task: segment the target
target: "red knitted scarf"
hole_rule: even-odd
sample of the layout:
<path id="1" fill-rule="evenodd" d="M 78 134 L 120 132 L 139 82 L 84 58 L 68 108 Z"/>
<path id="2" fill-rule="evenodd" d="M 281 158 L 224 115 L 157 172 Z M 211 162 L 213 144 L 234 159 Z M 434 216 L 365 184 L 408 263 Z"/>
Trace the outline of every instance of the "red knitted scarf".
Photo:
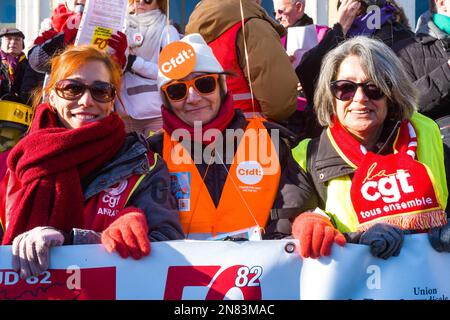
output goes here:
<path id="1" fill-rule="evenodd" d="M 19 193 L 9 213 L 9 219 L 2 244 L 10 244 L 16 236 L 37 226 L 50 226 L 68 232 L 74 227 L 83 228 L 83 220 L 84 198 L 80 180 L 101 167 L 117 153 L 124 143 L 125 135 L 123 121 L 114 113 L 101 120 L 76 129 L 68 129 L 61 126 L 56 115 L 47 104 L 42 104 L 37 108 L 36 115 L 28 135 L 19 142 L 12 150 L 8 158 L 8 168 L 18 181 L 20 185 Z"/>
<path id="2" fill-rule="evenodd" d="M 394 154 L 382 155 L 369 152 L 346 130 L 340 124 L 335 117 L 332 125 L 327 131 L 328 136 L 337 152 L 348 164 L 356 169 L 352 182 L 350 195 L 352 203 L 358 222 L 358 230 L 366 230 L 372 225 L 379 222 L 383 222 L 398 226 L 406 230 L 419 230 L 424 231 L 430 228 L 446 224 L 446 214 L 438 202 L 433 183 L 434 179 L 430 178 L 430 174 L 425 165 L 415 160 L 417 148 L 417 138 L 413 125 L 408 121 L 402 122 L 393 146 Z"/>

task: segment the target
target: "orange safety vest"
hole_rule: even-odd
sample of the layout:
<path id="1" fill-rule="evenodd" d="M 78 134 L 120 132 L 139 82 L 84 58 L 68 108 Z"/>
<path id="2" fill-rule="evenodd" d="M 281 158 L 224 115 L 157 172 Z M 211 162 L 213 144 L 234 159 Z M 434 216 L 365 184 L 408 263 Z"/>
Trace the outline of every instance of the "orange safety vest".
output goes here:
<path id="1" fill-rule="evenodd" d="M 171 189 L 178 201 L 180 219 L 186 237 L 193 239 L 204 239 L 221 234 L 257 226 L 265 227 L 278 190 L 280 175 L 280 165 L 277 152 L 268 132 L 261 119 L 250 119 L 233 159 L 218 206 L 216 207 L 191 156 L 179 141 L 171 141 L 171 136 L 164 131 L 163 157 L 167 164 L 171 178 Z"/>

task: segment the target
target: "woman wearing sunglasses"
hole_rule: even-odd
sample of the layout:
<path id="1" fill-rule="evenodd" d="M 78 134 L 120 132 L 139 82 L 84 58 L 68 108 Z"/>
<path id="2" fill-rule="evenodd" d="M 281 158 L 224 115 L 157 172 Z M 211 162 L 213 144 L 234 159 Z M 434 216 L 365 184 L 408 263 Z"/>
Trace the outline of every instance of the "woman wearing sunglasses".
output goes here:
<path id="1" fill-rule="evenodd" d="M 400 50 L 399 43 L 408 39 L 412 40 L 414 35 L 409 26 L 405 15 L 402 8 L 397 4 L 398 0 L 343 0 L 338 2 L 338 21 L 327 33 L 319 44 L 303 55 L 301 63 L 296 67 L 296 72 L 301 84 L 307 100 L 311 104 L 313 103 L 316 86 L 316 79 L 318 79 L 321 65 L 325 55 L 346 39 L 357 36 L 362 35 L 381 40 L 396 52 Z M 378 8 L 378 11 L 368 11 L 369 8 Z"/>
<path id="2" fill-rule="evenodd" d="M 291 231 L 288 218 L 298 210 L 283 210 L 293 207 L 296 197 L 292 194 L 298 191 L 297 173 L 289 170 L 298 167 L 292 157 L 288 144 L 289 136 L 283 127 L 260 119 L 246 119 L 242 111 L 235 109 L 231 94 L 227 90 L 224 70 L 200 34 L 190 34 L 180 41 L 192 46 L 195 52 L 195 66 L 183 77 L 177 80 L 165 76 L 160 69 L 158 81 L 164 103 L 162 110 L 164 132 L 155 134 L 148 139 L 151 148 L 162 155 L 167 162 L 171 178 L 171 189 L 177 200 L 180 218 L 186 238 L 203 240 L 208 239 L 216 240 L 230 237 L 251 239 L 260 238 L 259 229 L 264 229 L 263 239 L 289 236 Z M 276 215 L 283 212 L 283 222 Z M 259 154 L 251 151 L 258 147 Z"/>
<path id="3" fill-rule="evenodd" d="M 1 244 L 12 245 L 13 257 L 13 267 L 23 278 L 39 274 L 48 268 L 49 248 L 66 244 L 102 243 L 109 252 L 117 251 L 124 258 L 131 256 L 136 259 L 150 254 L 150 241 L 160 241 L 183 238 L 173 198 L 168 190 L 169 180 L 166 167 L 163 161 L 147 150 L 145 143 L 141 142 L 135 134 L 126 136 L 122 120 L 112 109 L 121 78 L 119 69 L 107 53 L 88 45 L 70 48 L 53 59 L 50 80 L 44 90 L 50 102 L 38 106 L 28 134 L 9 154 L 7 175 L 2 183 L 7 192 L 1 193 L 0 217 L 5 231 Z"/>
<path id="4" fill-rule="evenodd" d="M 450 231 L 447 225 L 447 216 L 446 212 L 448 195 L 444 149 L 438 126 L 431 120 L 416 112 L 417 93 L 395 54 L 382 42 L 364 37 L 355 37 L 333 50 L 326 56 L 322 67 L 314 102 L 320 124 L 326 127 L 321 136 L 315 139 L 302 141 L 292 152 L 316 191 L 311 195 L 318 199 L 316 212 L 306 212 L 299 215 L 293 223 L 293 236 L 300 240 L 300 252 L 303 257 L 316 257 L 329 255 L 333 241 L 343 246 L 346 241 L 370 245 L 372 255 L 385 259 L 400 254 L 404 232 L 412 233 L 429 232 L 431 244 L 438 251 L 450 251 Z"/>
<path id="5" fill-rule="evenodd" d="M 122 97 L 126 113 L 120 104 L 116 106 L 125 124 L 127 132 L 138 132 L 148 136 L 151 131 L 156 132 L 162 128 L 161 107 L 162 103 L 157 86 L 158 62 L 159 53 L 168 43 L 179 40 L 180 36 L 174 26 L 166 24 L 167 0 L 128 0 L 129 8 L 133 10 L 133 14 L 127 14 L 127 28 L 126 32 L 128 40 L 129 50 L 128 61 L 122 83 Z"/>

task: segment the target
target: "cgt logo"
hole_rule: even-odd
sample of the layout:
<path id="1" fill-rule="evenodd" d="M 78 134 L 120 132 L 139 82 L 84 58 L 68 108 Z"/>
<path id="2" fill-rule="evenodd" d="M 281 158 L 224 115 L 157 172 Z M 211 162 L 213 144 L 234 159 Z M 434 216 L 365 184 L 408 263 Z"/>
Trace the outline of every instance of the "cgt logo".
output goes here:
<path id="1" fill-rule="evenodd" d="M 381 197 L 384 202 L 389 203 L 399 202 L 401 195 L 400 190 L 405 193 L 409 193 L 414 192 L 414 188 L 409 184 L 408 180 L 411 176 L 407 171 L 399 169 L 393 174 L 386 174 L 384 169 L 371 176 L 371 174 L 375 166 L 372 166 L 361 188 L 361 192 L 364 198 L 369 201 L 377 201 Z M 373 179 L 382 176 L 378 181 L 374 181 Z"/>
<path id="2" fill-rule="evenodd" d="M 244 300 L 262 300 L 262 293 L 260 280 L 263 270 L 261 266 L 256 266 L 250 267 L 242 265 L 235 265 L 222 270 L 222 266 L 169 266 L 164 295 L 164 300 L 175 300 L 190 299 L 190 297 L 183 297 L 183 290 L 187 287 L 210 287 L 206 295 L 205 300 L 222 300 L 226 297 L 228 293 L 238 289 L 242 294 Z"/>
<path id="3" fill-rule="evenodd" d="M 263 169 L 261 165 L 257 162 L 255 161 L 244 161 L 239 164 L 236 169 L 236 174 L 239 180 L 243 183 L 247 185 L 254 185 L 258 183 L 262 180 L 263 176 Z"/>

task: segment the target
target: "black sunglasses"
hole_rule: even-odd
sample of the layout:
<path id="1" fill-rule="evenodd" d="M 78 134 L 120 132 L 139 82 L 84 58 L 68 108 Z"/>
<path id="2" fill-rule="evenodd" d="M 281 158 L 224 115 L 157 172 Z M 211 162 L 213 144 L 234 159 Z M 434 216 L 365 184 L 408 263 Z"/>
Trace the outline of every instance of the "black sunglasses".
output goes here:
<path id="1" fill-rule="evenodd" d="M 111 84 L 106 82 L 100 81 L 96 81 L 89 85 L 83 83 L 77 80 L 71 79 L 64 79 L 56 82 L 55 90 L 58 96 L 64 99 L 69 100 L 74 100 L 79 99 L 85 92 L 88 88 L 93 99 L 98 102 L 105 103 L 114 100 L 116 93 L 115 87 Z"/>
<path id="2" fill-rule="evenodd" d="M 375 85 L 367 82 L 363 83 L 356 83 L 349 80 L 339 80 L 331 82 L 330 87 L 333 95 L 336 98 L 343 101 L 347 101 L 352 100 L 358 88 L 358 87 L 362 87 L 363 92 L 367 97 L 372 100 L 379 100 L 385 96 L 384 92 Z"/>
<path id="3" fill-rule="evenodd" d="M 147 4 L 152 4 L 153 0 L 145 0 L 143 1 Z"/>

